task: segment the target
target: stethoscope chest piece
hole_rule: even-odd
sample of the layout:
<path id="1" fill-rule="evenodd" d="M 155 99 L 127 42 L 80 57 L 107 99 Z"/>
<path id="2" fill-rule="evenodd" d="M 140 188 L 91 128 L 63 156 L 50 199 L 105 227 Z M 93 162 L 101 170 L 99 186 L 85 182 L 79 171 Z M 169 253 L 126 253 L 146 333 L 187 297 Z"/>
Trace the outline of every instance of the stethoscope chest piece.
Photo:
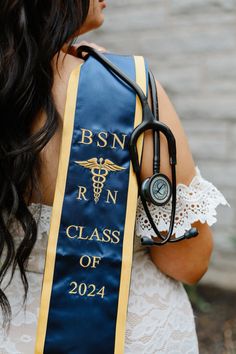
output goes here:
<path id="1" fill-rule="evenodd" d="M 166 204 L 170 200 L 172 193 L 172 188 L 171 183 L 167 176 L 158 172 L 151 177 L 145 179 L 142 184 L 141 188 L 141 192 L 146 200 L 158 206 L 162 206 Z"/>

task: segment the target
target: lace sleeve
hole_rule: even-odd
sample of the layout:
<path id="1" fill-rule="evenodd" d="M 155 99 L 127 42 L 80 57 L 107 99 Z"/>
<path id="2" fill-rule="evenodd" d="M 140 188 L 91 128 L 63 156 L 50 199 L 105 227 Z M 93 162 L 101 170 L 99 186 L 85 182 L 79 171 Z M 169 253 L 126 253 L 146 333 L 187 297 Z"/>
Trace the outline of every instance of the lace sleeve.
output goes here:
<path id="1" fill-rule="evenodd" d="M 191 224 L 197 221 L 203 223 L 207 222 L 210 227 L 212 225 L 217 221 L 216 216 L 216 207 L 220 204 L 229 206 L 229 204 L 226 200 L 221 192 L 211 183 L 202 177 L 199 168 L 196 166 L 196 173 L 189 186 L 182 184 L 177 184 L 177 196 L 176 213 L 174 227 L 174 233 L 176 238 L 182 236 L 185 232 L 191 228 Z M 151 214 L 160 232 L 168 230 L 171 211 L 171 200 L 164 206 L 160 207 L 148 202 L 148 206 Z M 136 217 L 136 235 L 139 237 L 146 236 L 148 237 L 155 236 L 154 232 L 149 222 L 142 204 L 140 197 L 139 196 Z"/>

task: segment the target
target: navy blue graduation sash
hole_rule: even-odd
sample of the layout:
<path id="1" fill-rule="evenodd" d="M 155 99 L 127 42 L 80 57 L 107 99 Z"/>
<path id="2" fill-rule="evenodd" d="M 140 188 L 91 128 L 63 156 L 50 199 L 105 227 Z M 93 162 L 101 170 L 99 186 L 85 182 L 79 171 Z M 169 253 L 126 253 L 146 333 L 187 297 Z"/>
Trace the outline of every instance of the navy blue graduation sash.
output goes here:
<path id="1" fill-rule="evenodd" d="M 36 354 L 120 354 L 124 353 L 126 315 L 127 311 L 132 261 L 134 231 L 138 191 L 136 178 L 132 168 L 129 152 L 129 138 L 134 128 L 142 122 L 142 114 L 141 105 L 133 90 L 112 74 L 93 58 L 89 57 L 86 62 L 80 65 L 71 73 L 68 88 L 57 181 L 52 213 L 42 290 L 35 351 Z M 147 68 L 143 58 L 110 54 L 106 54 L 109 59 L 140 85 L 145 93 L 147 89 Z M 138 150 L 141 158 L 143 137 L 139 137 Z"/>

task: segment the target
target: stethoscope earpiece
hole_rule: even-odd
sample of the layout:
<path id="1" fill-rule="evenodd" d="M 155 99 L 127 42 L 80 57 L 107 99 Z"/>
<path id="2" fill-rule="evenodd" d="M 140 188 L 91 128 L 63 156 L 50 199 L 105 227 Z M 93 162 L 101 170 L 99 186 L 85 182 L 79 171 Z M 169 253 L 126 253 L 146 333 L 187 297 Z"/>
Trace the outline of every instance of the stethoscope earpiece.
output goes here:
<path id="1" fill-rule="evenodd" d="M 197 236 L 198 236 L 199 232 L 198 232 L 197 228 L 192 228 L 186 232 L 183 236 L 176 238 L 172 238 L 170 242 L 175 242 L 175 243 L 185 239 L 186 240 L 193 238 Z M 150 238 L 146 236 L 142 236 L 144 237 L 141 237 L 141 244 L 144 246 L 159 246 L 163 245 L 162 243 L 154 241 L 154 238 Z"/>

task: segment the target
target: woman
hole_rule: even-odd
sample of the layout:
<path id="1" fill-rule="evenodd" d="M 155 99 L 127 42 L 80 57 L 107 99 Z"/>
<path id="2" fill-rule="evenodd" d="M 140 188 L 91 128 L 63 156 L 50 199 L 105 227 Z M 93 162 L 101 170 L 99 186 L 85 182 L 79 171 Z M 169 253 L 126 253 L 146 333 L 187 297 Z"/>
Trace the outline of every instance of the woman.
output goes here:
<path id="1" fill-rule="evenodd" d="M 71 40 L 80 35 L 101 26 L 104 20 L 104 10 L 107 4 L 102 0 L 47 1 L 5 0 L 1 5 L 0 21 L 2 30 L 0 34 L 0 106 L 4 122 L 1 129 L 0 148 L 1 187 L 0 194 L 0 239 L 1 267 L 0 276 L 1 284 L 0 301 L 3 312 L 2 321 L 3 327 L 0 333 L 0 348 L 2 354 L 15 353 L 33 354 L 34 350 L 38 312 L 48 232 L 56 182 L 67 88 L 70 73 L 83 61 L 75 56 L 75 48 L 70 46 Z M 126 331 L 125 353 L 182 353 L 199 353 L 192 309 L 182 284 L 196 284 L 207 270 L 212 250 L 212 233 L 210 227 L 215 220 L 215 209 L 218 204 L 226 204 L 224 197 L 212 184 L 203 179 L 195 166 L 183 128 L 174 109 L 161 85 L 157 82 L 160 110 L 160 120 L 170 127 L 176 137 L 178 157 L 177 174 L 178 194 L 177 211 L 174 230 L 177 237 L 193 225 L 198 228 L 200 234 L 197 238 L 175 244 L 169 244 L 159 248 L 142 248 L 139 243 L 138 236 L 152 234 L 150 226 L 146 221 L 145 214 L 139 199 L 136 224 L 136 235 Z M 152 174 L 152 135 L 149 131 L 145 133 L 142 163 L 142 180 Z M 169 206 L 161 208 L 150 205 L 150 210 L 161 231 L 166 231 L 170 214 Z M 165 140 L 161 138 L 161 171 L 170 177 L 167 146 Z M 27 293 L 26 312 L 22 307 L 23 295 Z M 5 331 L 11 317 L 10 331 Z M 104 49 L 92 44 L 98 49 Z"/>

